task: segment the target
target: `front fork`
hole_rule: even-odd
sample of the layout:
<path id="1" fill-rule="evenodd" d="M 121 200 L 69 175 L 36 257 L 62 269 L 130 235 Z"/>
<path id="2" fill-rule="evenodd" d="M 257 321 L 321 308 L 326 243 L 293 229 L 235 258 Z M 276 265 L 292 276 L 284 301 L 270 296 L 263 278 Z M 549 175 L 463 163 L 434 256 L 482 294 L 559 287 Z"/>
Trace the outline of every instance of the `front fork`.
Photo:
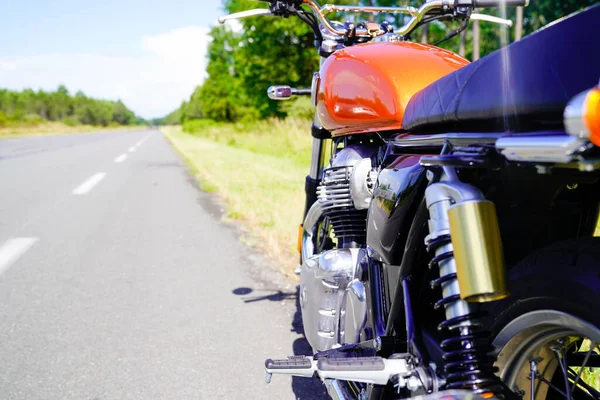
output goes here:
<path id="1" fill-rule="evenodd" d="M 309 173 L 306 179 L 305 189 L 306 197 L 306 201 L 303 219 L 305 218 L 310 208 L 317 200 L 317 188 L 322 178 L 326 155 L 327 140 L 331 137 L 330 133 L 323 128 L 320 123 L 316 114 L 311 129 L 313 139 L 311 161 Z"/>
<path id="2" fill-rule="evenodd" d="M 313 137 L 311 161 L 309 173 L 305 182 L 305 207 L 302 220 L 305 220 L 310 209 L 317 200 L 317 189 L 323 176 L 326 156 L 327 141 L 331 134 L 322 127 L 315 112 L 314 121 L 312 125 L 311 132 Z M 302 244 L 303 227 L 302 223 L 299 228 L 298 249 L 300 256 L 299 264 L 302 265 L 302 252 L 301 248 Z M 297 274 L 300 269 L 296 269 Z"/>

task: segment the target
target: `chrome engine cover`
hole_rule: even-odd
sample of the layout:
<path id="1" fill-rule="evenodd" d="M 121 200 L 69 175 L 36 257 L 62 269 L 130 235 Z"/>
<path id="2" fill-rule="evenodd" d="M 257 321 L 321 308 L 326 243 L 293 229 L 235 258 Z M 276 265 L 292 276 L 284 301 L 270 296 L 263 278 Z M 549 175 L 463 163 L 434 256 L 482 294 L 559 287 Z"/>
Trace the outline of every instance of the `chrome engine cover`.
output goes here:
<path id="1" fill-rule="evenodd" d="M 324 171 L 323 179 L 318 189 L 318 200 L 309 210 L 303 226 L 300 302 L 305 334 L 315 352 L 327 350 L 340 345 L 357 343 L 360 339 L 360 333 L 365 326 L 367 315 L 366 290 L 364 285 L 360 280 L 361 262 L 367 255 L 365 248 L 339 248 L 315 254 L 314 239 L 318 234 L 319 224 L 325 216 L 329 219 L 339 243 L 340 238 L 364 237 L 366 233 L 366 212 L 372 196 L 371 157 L 375 149 L 365 146 L 356 146 L 345 147 L 336 154 L 329 168 Z"/>
<path id="2" fill-rule="evenodd" d="M 367 311 L 365 287 L 358 278 L 360 269 L 360 262 L 366 255 L 366 249 L 335 249 L 304 259 L 301 271 L 300 302 L 305 335 L 315 352 L 327 350 L 340 345 L 358 342 L 360 332 L 366 323 Z"/>

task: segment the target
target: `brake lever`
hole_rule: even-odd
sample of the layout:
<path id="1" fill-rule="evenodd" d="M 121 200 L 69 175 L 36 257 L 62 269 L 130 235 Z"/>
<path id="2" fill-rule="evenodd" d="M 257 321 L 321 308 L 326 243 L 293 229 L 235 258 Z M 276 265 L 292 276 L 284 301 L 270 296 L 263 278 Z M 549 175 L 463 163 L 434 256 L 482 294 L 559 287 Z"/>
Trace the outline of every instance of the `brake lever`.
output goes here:
<path id="1" fill-rule="evenodd" d="M 249 10 L 231 14 L 226 16 L 218 17 L 218 22 L 223 25 L 226 21 L 246 18 L 256 16 L 275 16 L 269 9 L 252 9 L 254 10 Z"/>
<path id="2" fill-rule="evenodd" d="M 505 19 L 489 15 L 476 13 L 472 13 L 469 18 L 473 20 L 478 20 L 485 21 L 502 25 L 505 25 L 511 28 L 513 24 L 513 20 Z"/>

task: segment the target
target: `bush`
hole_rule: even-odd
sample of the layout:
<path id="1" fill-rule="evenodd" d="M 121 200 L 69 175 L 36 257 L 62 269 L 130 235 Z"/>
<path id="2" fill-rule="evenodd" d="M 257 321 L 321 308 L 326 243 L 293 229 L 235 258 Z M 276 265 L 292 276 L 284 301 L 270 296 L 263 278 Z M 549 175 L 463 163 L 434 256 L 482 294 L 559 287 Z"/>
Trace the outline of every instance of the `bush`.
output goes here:
<path id="1" fill-rule="evenodd" d="M 212 120 L 208 119 L 196 119 L 192 120 L 185 121 L 182 127 L 182 130 L 187 133 L 194 134 L 202 134 L 206 130 L 214 128 L 218 128 L 222 124 Z"/>
<path id="2" fill-rule="evenodd" d="M 8 117 L 5 113 L 1 112 L 0 113 L 0 128 L 4 127 L 8 125 L 10 121 Z"/>
<path id="3" fill-rule="evenodd" d="M 66 125 L 71 127 L 75 126 L 80 125 L 80 121 L 75 117 L 73 116 L 65 118 L 62 122 Z"/>
<path id="4" fill-rule="evenodd" d="M 28 125 L 38 125 L 47 122 L 37 114 L 26 114 L 22 119 L 23 122 Z"/>
<path id="5" fill-rule="evenodd" d="M 311 119 L 314 117 L 315 109 L 310 98 L 311 97 L 303 96 L 295 99 L 284 102 L 281 107 L 282 111 L 286 113 L 287 117 L 301 119 Z"/>

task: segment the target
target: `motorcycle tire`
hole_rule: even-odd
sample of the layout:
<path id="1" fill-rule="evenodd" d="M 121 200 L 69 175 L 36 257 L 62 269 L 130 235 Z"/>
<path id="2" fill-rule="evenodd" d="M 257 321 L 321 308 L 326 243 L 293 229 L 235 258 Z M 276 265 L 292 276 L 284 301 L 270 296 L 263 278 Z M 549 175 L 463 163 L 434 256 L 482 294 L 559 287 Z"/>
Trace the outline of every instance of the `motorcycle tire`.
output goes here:
<path id="1" fill-rule="evenodd" d="M 535 252 L 511 269 L 509 275 L 511 295 L 507 299 L 485 306 L 488 315 L 486 324 L 498 353 L 498 373 L 509 389 L 517 392 L 526 400 L 544 400 L 589 398 L 587 385 L 600 391 L 600 369 L 582 368 L 582 359 L 598 363 L 600 356 L 600 323 L 600 237 L 569 240 Z M 567 385 L 571 395 L 567 397 Z"/>

